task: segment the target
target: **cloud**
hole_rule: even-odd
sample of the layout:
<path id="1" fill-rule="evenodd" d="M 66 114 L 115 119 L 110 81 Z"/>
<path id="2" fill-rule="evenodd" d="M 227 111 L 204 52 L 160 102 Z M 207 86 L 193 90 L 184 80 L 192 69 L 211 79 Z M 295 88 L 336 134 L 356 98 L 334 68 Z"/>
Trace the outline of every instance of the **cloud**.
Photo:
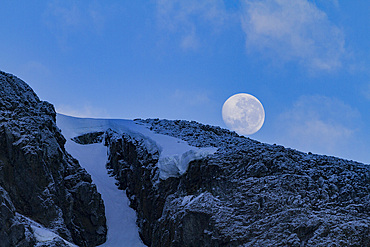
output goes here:
<path id="1" fill-rule="evenodd" d="M 69 105 L 56 105 L 55 107 L 57 112 L 65 115 L 77 117 L 86 118 L 109 118 L 110 116 L 106 110 L 102 108 L 92 106 L 91 104 L 87 103 L 86 102 L 83 106 L 79 106 L 77 107 Z"/>
<path id="2" fill-rule="evenodd" d="M 228 16 L 225 10 L 224 4 L 222 0 L 189 0 L 185 1 L 179 0 L 157 0 L 157 18 L 160 29 L 166 31 L 172 35 L 176 34 L 180 36 L 179 46 L 185 49 L 195 49 L 200 47 L 201 41 L 200 37 L 202 28 L 206 28 L 208 30 L 216 31 L 223 25 Z"/>
<path id="3" fill-rule="evenodd" d="M 96 34 L 100 34 L 104 28 L 105 20 L 104 8 L 101 7 L 96 1 L 90 2 L 87 5 L 83 2 L 67 0 L 65 1 L 55 0 L 49 2 L 46 9 L 44 16 L 44 20 L 46 24 L 49 28 L 51 32 L 55 35 L 60 43 L 65 46 L 67 39 L 73 34 L 78 34 L 88 32 L 92 32 Z"/>
<path id="4" fill-rule="evenodd" d="M 186 50 L 192 49 L 192 50 L 196 49 L 200 46 L 200 42 L 198 37 L 197 36 L 195 32 L 195 28 L 192 28 L 192 31 L 183 36 L 180 45 L 181 47 Z"/>
<path id="5" fill-rule="evenodd" d="M 49 9 L 51 13 L 55 18 L 59 25 L 71 28 L 75 28 L 81 25 L 82 19 L 81 12 L 76 3 L 73 3 L 68 6 L 64 5 L 64 6 L 60 3 L 62 2 L 55 1 L 49 4 Z"/>
<path id="6" fill-rule="evenodd" d="M 282 144 L 302 150 L 325 154 L 342 155 L 347 152 L 348 147 L 350 147 L 361 125 L 361 116 L 357 110 L 337 99 L 318 95 L 314 96 L 303 96 L 298 99 L 290 110 L 284 112 L 280 115 L 276 124 L 279 135 L 278 139 Z"/>
<path id="7" fill-rule="evenodd" d="M 308 68 L 318 70 L 329 71 L 337 69 L 341 67 L 343 57 L 346 51 L 344 47 L 345 43 L 343 31 L 338 27 L 329 21 L 328 17 L 325 12 L 321 11 L 314 3 L 307 0 L 276 0 L 248 1 L 245 2 L 242 18 L 242 27 L 246 35 L 246 45 L 247 49 L 250 53 L 257 51 L 271 58 L 278 59 L 279 62 L 283 62 L 296 61 Z"/>

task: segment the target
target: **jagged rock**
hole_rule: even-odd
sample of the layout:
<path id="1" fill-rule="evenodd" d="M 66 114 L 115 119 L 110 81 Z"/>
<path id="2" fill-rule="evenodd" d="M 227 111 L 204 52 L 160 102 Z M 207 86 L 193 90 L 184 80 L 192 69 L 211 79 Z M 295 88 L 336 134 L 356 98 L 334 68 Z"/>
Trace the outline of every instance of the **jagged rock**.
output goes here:
<path id="1" fill-rule="evenodd" d="M 370 246 L 370 169 L 368 165 L 327 156 L 307 154 L 275 145 L 263 144 L 220 128 L 186 121 L 150 120 L 135 120 L 158 133 L 174 136 L 186 141 L 191 145 L 201 147 L 209 146 L 218 147 L 218 152 L 207 158 L 191 162 L 186 173 L 178 177 L 171 177 L 165 180 L 158 180 L 157 169 L 158 155 L 145 149 L 144 141 L 126 134 L 120 135 L 111 130 L 106 133 L 106 144 L 109 149 L 109 158 L 108 167 L 119 182 L 121 188 L 126 190 L 131 202 L 131 206 L 137 211 L 141 237 L 147 246 L 341 246 Z"/>
<path id="2" fill-rule="evenodd" d="M 87 133 L 80 136 L 79 136 L 72 138 L 73 141 L 79 144 L 84 145 L 97 143 L 101 143 L 103 140 L 103 138 L 104 132 L 93 132 L 91 133 Z"/>
<path id="3" fill-rule="evenodd" d="M 34 246 L 36 241 L 32 235 L 26 233 L 31 231 L 28 225 L 22 224 L 19 219 L 19 218 L 16 214 L 16 210 L 7 192 L 1 187 L 0 188 L 0 246 L 12 246 L 29 247 Z"/>
<path id="4" fill-rule="evenodd" d="M 64 150 L 65 140 L 55 123 L 56 113 L 51 103 L 41 101 L 28 85 L 14 76 L 0 71 L 0 185 L 3 191 L 0 201 L 2 199 L 0 220 L 1 224 L 0 239 L 8 239 L 1 242 L 1 246 L 32 246 L 36 239 L 27 235 L 32 235 L 32 231 L 27 223 L 11 224 L 17 218 L 16 213 L 27 217 L 39 223 L 58 234 L 66 240 L 73 242 L 80 246 L 95 246 L 104 242 L 106 238 L 106 226 L 103 200 L 92 183 L 90 175 Z M 24 244 L 19 241 L 29 238 Z M 30 229 L 30 234 L 26 234 L 26 229 Z M 18 242 L 14 245 L 14 241 Z"/>

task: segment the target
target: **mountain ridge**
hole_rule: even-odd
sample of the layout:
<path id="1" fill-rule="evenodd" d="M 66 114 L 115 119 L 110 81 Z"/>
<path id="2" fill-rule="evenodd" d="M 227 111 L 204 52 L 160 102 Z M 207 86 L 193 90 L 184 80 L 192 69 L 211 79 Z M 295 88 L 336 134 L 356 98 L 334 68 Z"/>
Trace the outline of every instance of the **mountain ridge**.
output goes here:
<path id="1" fill-rule="evenodd" d="M 140 237 L 146 246 L 160 246 L 370 246 L 370 170 L 369 165 L 329 156 L 306 153 L 276 145 L 264 144 L 219 127 L 201 124 L 194 121 L 149 119 L 121 120 L 93 119 L 93 124 L 68 135 L 78 145 L 104 144 L 108 150 L 107 168 L 117 181 L 117 186 L 126 193 L 132 208 L 136 211 Z M 90 177 L 64 149 L 65 139 L 56 124 L 55 110 L 51 104 L 41 101 L 28 85 L 10 74 L 0 72 L 0 114 L 0 196 L 2 213 L 0 219 L 0 240 L 8 241 L 6 246 L 31 246 L 37 242 L 32 224 L 21 220 L 19 213 L 37 221 L 71 242 L 84 246 L 94 246 L 104 242 L 106 233 L 104 204 Z M 62 219 L 68 223 L 71 215 L 82 218 L 96 216 L 94 228 L 82 225 L 75 229 L 67 224 L 53 225 L 53 217 L 42 217 L 33 211 L 29 213 L 23 209 L 32 202 L 32 198 L 23 201 L 17 194 L 24 184 L 7 181 L 8 175 L 4 175 L 14 157 L 20 157 L 28 153 L 33 160 L 42 160 L 41 170 L 55 169 L 56 173 L 69 167 L 68 173 L 62 176 L 52 175 L 54 180 L 63 182 L 45 191 L 40 200 L 34 203 L 36 209 L 50 200 L 55 190 L 71 191 L 82 182 L 92 197 L 88 198 L 82 197 L 86 190 L 78 191 L 69 198 L 82 203 L 95 202 L 95 206 L 82 213 L 70 208 L 71 202 L 62 196 L 59 200 L 65 201 Z M 169 147 L 186 144 L 198 148 L 214 147 L 218 151 L 189 160 L 185 172 L 178 172 L 177 159 L 170 159 L 165 168 L 174 171 L 171 176 L 160 176 L 161 168 L 159 161 L 166 147 L 160 135 L 178 138 Z M 37 245 L 40 246 L 69 245 L 58 238 Z M 36 180 L 42 180 L 40 173 L 24 172 L 19 168 L 22 178 L 31 173 Z M 54 202 L 44 213 L 52 215 L 59 204 Z M 33 163 L 21 160 L 17 163 L 21 168 Z M 72 124 L 79 124 L 84 119 L 72 118 Z"/>
<path id="2" fill-rule="evenodd" d="M 330 246 L 340 242 L 345 246 L 370 246 L 369 240 L 370 182 L 369 166 L 360 163 L 322 155 L 308 154 L 276 145 L 264 144 L 222 129 L 193 122 L 150 119 L 137 121 L 148 124 L 148 129 L 175 136 L 195 146 L 217 146 L 219 151 L 205 159 L 190 162 L 187 173 L 177 178 L 170 178 L 158 184 L 153 180 L 151 164 L 155 164 L 156 159 L 128 137 L 111 134 L 107 139 L 112 150 L 108 165 L 130 197 L 134 198 L 133 207 L 137 209 L 139 226 L 146 231 L 142 231 L 144 242 L 151 246 Z M 131 185 L 130 181 L 139 181 L 144 190 L 138 185 Z"/>

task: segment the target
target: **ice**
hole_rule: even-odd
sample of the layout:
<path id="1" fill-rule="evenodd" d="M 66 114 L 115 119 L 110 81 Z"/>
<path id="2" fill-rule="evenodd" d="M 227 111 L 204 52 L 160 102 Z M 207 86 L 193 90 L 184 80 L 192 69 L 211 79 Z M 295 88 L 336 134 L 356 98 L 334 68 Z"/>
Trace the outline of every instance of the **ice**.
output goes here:
<path id="1" fill-rule="evenodd" d="M 57 119 L 57 123 L 59 126 L 63 126 L 63 135 L 70 139 L 77 136 L 88 133 L 100 131 L 104 132 L 110 128 L 118 133 L 125 133 L 129 135 L 133 138 L 137 138 L 144 139 L 146 148 L 150 152 L 160 151 L 160 155 L 158 164 L 159 172 L 159 177 L 164 180 L 170 177 L 176 177 L 185 173 L 188 167 L 189 162 L 206 157 L 208 155 L 216 152 L 217 148 L 212 147 L 202 148 L 191 146 L 185 141 L 171 136 L 155 133 L 144 126 L 136 123 L 132 120 L 106 119 L 102 119 L 76 118 L 58 114 Z"/>
<path id="2" fill-rule="evenodd" d="M 218 149 L 212 148 L 193 148 L 189 150 L 179 154 L 163 155 L 162 153 L 159 159 L 158 166 L 160 170 L 160 178 L 164 180 L 170 177 L 176 177 L 183 174 L 187 171 L 188 166 L 190 162 L 199 159 L 203 158 L 210 154 L 212 154 Z"/>
<path id="3" fill-rule="evenodd" d="M 57 238 L 58 239 L 62 240 L 64 243 L 71 247 L 79 247 L 65 240 L 58 235 L 45 228 L 34 225 L 31 226 L 31 227 L 33 231 L 37 242 L 41 243 L 51 241 Z"/>
<path id="4" fill-rule="evenodd" d="M 102 130 L 111 125 L 107 124 L 106 120 L 98 121 L 90 120 L 86 121 L 79 119 L 65 117 L 58 115 L 57 124 L 61 129 L 67 140 L 66 147 L 67 151 L 79 161 L 81 166 L 87 170 L 101 195 L 105 205 L 105 211 L 107 220 L 108 232 L 107 241 L 101 247 L 105 246 L 114 247 L 126 246 L 136 247 L 145 246 L 140 239 L 136 222 L 136 214 L 134 210 L 129 207 L 129 201 L 124 191 L 119 190 L 115 184 L 115 179 L 109 176 L 105 166 L 107 162 L 107 148 L 101 143 L 86 145 L 81 145 L 72 141 L 71 138 L 84 133 L 98 130 Z"/>
<path id="5" fill-rule="evenodd" d="M 125 246 L 145 246 L 141 241 L 136 223 L 136 213 L 129 206 L 129 201 L 124 192 L 118 189 L 115 183 L 115 179 L 109 176 L 105 166 L 108 160 L 107 149 L 102 143 L 98 143 L 86 145 L 81 145 L 72 141 L 71 138 L 93 132 L 104 132 L 110 129 L 120 134 L 126 133 L 132 138 L 137 138 L 144 141 L 144 144 L 149 152 L 154 152 L 158 150 L 160 154 L 158 163 L 160 180 L 181 175 L 185 173 L 190 162 L 194 160 L 203 158 L 210 154 L 214 153 L 217 149 L 212 147 L 204 148 L 200 148 L 191 146 L 185 141 L 165 135 L 155 133 L 144 126 L 137 124 L 131 120 L 90 119 L 86 119 L 70 117 L 59 114 L 57 116 L 57 124 L 67 140 L 66 145 L 66 150 L 79 161 L 82 167 L 92 176 L 93 182 L 97 185 L 97 189 L 101 194 L 105 205 L 108 229 L 108 235 L 107 242 L 101 246 L 119 247 L 125 242 Z"/>

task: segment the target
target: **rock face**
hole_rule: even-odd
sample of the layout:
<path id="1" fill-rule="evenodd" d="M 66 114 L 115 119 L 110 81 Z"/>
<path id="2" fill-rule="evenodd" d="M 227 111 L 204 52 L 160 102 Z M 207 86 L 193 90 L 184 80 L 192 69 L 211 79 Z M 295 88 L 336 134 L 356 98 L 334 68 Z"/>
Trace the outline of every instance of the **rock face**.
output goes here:
<path id="1" fill-rule="evenodd" d="M 220 128 L 199 124 L 195 122 L 157 120 L 135 120 L 139 123 L 145 124 L 153 131 L 183 139 L 192 145 L 201 147 L 212 146 L 220 148 L 215 154 L 207 158 L 191 162 L 187 172 L 181 176 L 158 181 L 157 171 L 158 153 L 149 152 L 145 148 L 144 141 L 126 134 L 121 135 L 107 130 L 105 141 L 110 151 L 108 166 L 118 181 L 121 188 L 126 190 L 131 202 L 131 206 L 137 211 L 141 237 L 147 246 L 311 246 L 370 246 L 370 169 L 368 165 L 327 156 L 308 154 L 279 146 L 260 143 Z"/>
<path id="2" fill-rule="evenodd" d="M 179 138 L 196 147 L 217 147 L 217 152 L 207 157 L 191 161 L 186 172 L 163 180 L 159 175 L 158 162 L 162 151 L 159 146 L 148 145 L 148 138 L 144 134 L 138 135 L 123 128 L 119 130 L 105 129 L 76 136 L 73 141 L 82 144 L 105 142 L 109 151 L 108 170 L 116 177 L 119 188 L 126 190 L 132 206 L 137 212 L 141 238 L 146 245 L 154 247 L 163 246 L 182 247 L 213 246 L 370 246 L 370 167 L 356 162 L 325 156 L 304 153 L 274 145 L 263 144 L 223 129 L 193 122 L 150 119 L 134 121 L 155 132 Z M 106 238 L 106 228 L 103 202 L 90 176 L 64 148 L 65 140 L 55 123 L 56 114 L 51 104 L 40 101 L 30 87 L 14 76 L 0 72 L 0 247 L 17 246 L 70 246 L 66 241 L 82 246 L 95 246 L 104 242 Z M 42 226 L 63 237 L 40 242 L 37 233 Z"/>
<path id="3" fill-rule="evenodd" d="M 30 226 L 24 219 L 29 218 L 58 234 L 66 240 L 81 246 L 95 246 L 104 242 L 106 238 L 106 223 L 104 211 L 104 205 L 100 195 L 87 172 L 79 166 L 78 162 L 67 153 L 64 148 L 65 140 L 55 123 L 56 114 L 52 105 L 39 99 L 29 86 L 19 79 L 7 73 L 0 72 L 0 208 L 0 246 L 34 246 L 37 241 Z M 62 242 L 56 246 L 64 246 Z"/>

